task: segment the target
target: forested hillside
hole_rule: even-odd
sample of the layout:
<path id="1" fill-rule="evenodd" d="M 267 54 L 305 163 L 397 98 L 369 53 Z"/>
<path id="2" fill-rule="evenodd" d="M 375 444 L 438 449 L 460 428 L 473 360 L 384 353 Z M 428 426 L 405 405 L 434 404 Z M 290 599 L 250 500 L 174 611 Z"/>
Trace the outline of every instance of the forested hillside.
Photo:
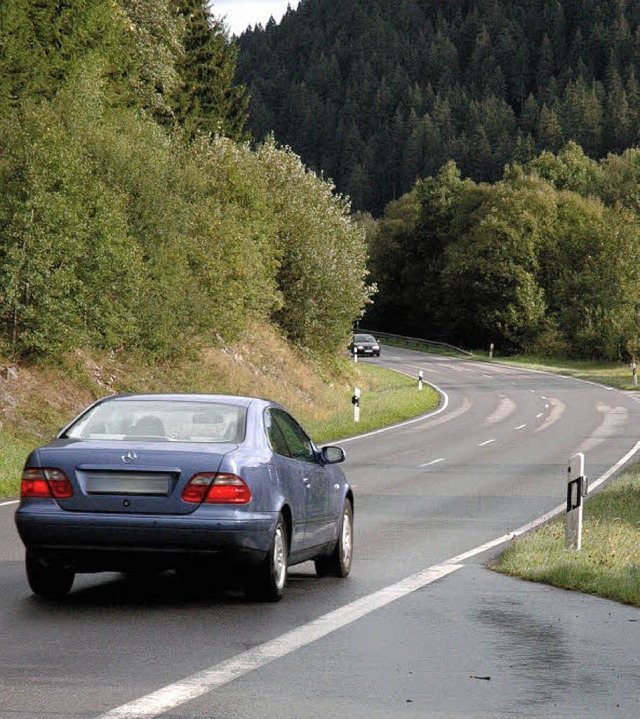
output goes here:
<path id="1" fill-rule="evenodd" d="M 498 181 L 506 162 L 526 163 L 544 150 L 556 152 L 570 140 L 577 142 L 588 156 L 596 159 L 636 144 L 640 131 L 640 5 L 630 0 L 363 0 L 302 0 L 297 10 L 288 12 L 280 25 L 272 23 L 245 33 L 239 38 L 238 78 L 249 87 L 251 98 L 249 128 L 259 140 L 272 130 L 278 140 L 289 145 L 312 167 L 335 180 L 339 190 L 350 195 L 356 208 L 380 214 L 387 202 L 410 190 L 417 178 L 434 175 L 447 160 L 455 160 L 462 173 L 476 181 Z"/>
<path id="2" fill-rule="evenodd" d="M 588 158 L 577 144 L 570 143 L 557 154 L 545 152 L 524 165 L 509 165 L 501 182 L 478 184 L 462 177 L 454 162 L 446 163 L 436 176 L 419 181 L 412 191 L 387 206 L 385 214 L 370 235 L 372 272 L 379 285 L 378 299 L 366 318 L 369 325 L 485 349 L 493 342 L 500 352 L 519 351 L 552 355 L 616 360 L 640 356 L 640 295 L 639 291 L 640 237 L 638 230 L 640 206 L 640 150 L 634 149 L 598 161 Z"/>
<path id="3" fill-rule="evenodd" d="M 2 356 L 52 356 L 76 348 L 137 350 L 146 358 L 166 357 L 214 342 L 218 336 L 231 341 L 251 322 L 271 323 L 307 354 L 330 357 L 344 348 L 354 319 L 359 316 L 372 291 L 366 284 L 364 233 L 351 222 L 349 205 L 333 193 L 333 187 L 304 166 L 296 154 L 268 140 L 251 149 L 246 140 L 247 94 L 234 79 L 238 50 L 201 0 L 75 0 L 71 2 L 13 0 L 0 3 L 0 350 Z"/>

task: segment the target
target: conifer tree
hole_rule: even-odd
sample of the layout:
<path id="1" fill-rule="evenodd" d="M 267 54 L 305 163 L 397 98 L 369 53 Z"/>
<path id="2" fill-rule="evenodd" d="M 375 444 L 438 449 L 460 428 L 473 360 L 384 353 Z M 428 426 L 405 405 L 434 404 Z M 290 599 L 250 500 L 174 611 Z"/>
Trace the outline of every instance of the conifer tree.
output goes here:
<path id="1" fill-rule="evenodd" d="M 244 128 L 247 118 L 248 97 L 243 86 L 234 84 L 238 50 L 235 44 L 229 41 L 224 25 L 210 15 L 207 0 L 179 0 L 178 6 L 184 21 L 184 49 L 182 59 L 178 66 L 180 86 L 174 97 L 175 113 L 187 136 L 192 137 L 197 134 L 212 135 L 219 134 L 238 140 L 247 138 Z"/>

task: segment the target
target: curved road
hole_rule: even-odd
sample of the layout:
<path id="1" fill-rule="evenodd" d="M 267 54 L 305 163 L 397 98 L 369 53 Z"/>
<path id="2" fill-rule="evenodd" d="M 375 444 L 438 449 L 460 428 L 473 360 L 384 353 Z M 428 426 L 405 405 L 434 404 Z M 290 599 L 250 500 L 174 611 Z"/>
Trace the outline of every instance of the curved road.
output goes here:
<path id="1" fill-rule="evenodd" d="M 277 605 L 251 605 L 236 591 L 189 590 L 170 575 L 138 588 L 111 574 L 78 578 L 69 599 L 54 605 L 31 597 L 24 578 L 21 546 L 13 528 L 13 504 L 0 504 L 0 719 L 71 717 L 159 717 L 207 719 L 458 717 L 640 717 L 639 610 L 498 575 L 483 568 L 487 559 L 500 548 L 498 542 L 564 502 L 567 458 L 584 451 L 591 480 L 615 473 L 637 450 L 640 405 L 634 395 L 567 378 L 475 361 L 425 355 L 388 347 L 377 362 L 415 376 L 421 370 L 446 398 L 438 412 L 396 428 L 345 441 L 348 474 L 356 492 L 356 552 L 351 576 L 346 580 L 316 579 L 309 564 L 293 568 L 286 598 Z"/>

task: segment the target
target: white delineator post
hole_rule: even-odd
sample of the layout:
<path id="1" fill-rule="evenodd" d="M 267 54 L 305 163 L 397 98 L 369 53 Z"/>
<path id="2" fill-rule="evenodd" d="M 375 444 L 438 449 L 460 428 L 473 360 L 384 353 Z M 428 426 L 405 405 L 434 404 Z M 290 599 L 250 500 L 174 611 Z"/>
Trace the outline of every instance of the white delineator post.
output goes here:
<path id="1" fill-rule="evenodd" d="M 354 409 L 354 422 L 360 422 L 360 390 L 357 386 L 354 389 L 354 394 L 352 398 L 352 402 Z"/>
<path id="2" fill-rule="evenodd" d="M 494 343 L 492 343 L 490 344 L 489 355 L 489 360 L 492 360 L 493 356 L 494 348 Z"/>
<path id="3" fill-rule="evenodd" d="M 581 452 L 570 458 L 569 462 L 567 480 L 567 498 L 566 521 L 565 549 L 580 551 L 581 543 L 583 508 L 583 499 L 586 495 L 585 457 Z"/>
<path id="4" fill-rule="evenodd" d="M 423 387 L 423 372 L 421 369 L 418 374 L 418 390 L 422 391 Z"/>

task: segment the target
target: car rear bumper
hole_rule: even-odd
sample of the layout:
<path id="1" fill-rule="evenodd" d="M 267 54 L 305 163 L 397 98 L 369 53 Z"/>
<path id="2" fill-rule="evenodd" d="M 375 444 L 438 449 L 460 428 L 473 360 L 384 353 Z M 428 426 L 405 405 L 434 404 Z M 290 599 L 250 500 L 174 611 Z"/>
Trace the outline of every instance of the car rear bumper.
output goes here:
<path id="1" fill-rule="evenodd" d="M 229 518 L 207 517 L 197 512 L 184 516 L 174 516 L 69 512 L 50 505 L 26 505 L 16 511 L 16 523 L 19 534 L 27 549 L 41 557 L 68 566 L 76 571 L 95 571 L 118 570 L 142 563 L 170 568 L 182 566 L 187 562 L 211 559 L 250 564 L 259 562 L 265 557 L 270 545 L 278 514 L 236 512 Z"/>

